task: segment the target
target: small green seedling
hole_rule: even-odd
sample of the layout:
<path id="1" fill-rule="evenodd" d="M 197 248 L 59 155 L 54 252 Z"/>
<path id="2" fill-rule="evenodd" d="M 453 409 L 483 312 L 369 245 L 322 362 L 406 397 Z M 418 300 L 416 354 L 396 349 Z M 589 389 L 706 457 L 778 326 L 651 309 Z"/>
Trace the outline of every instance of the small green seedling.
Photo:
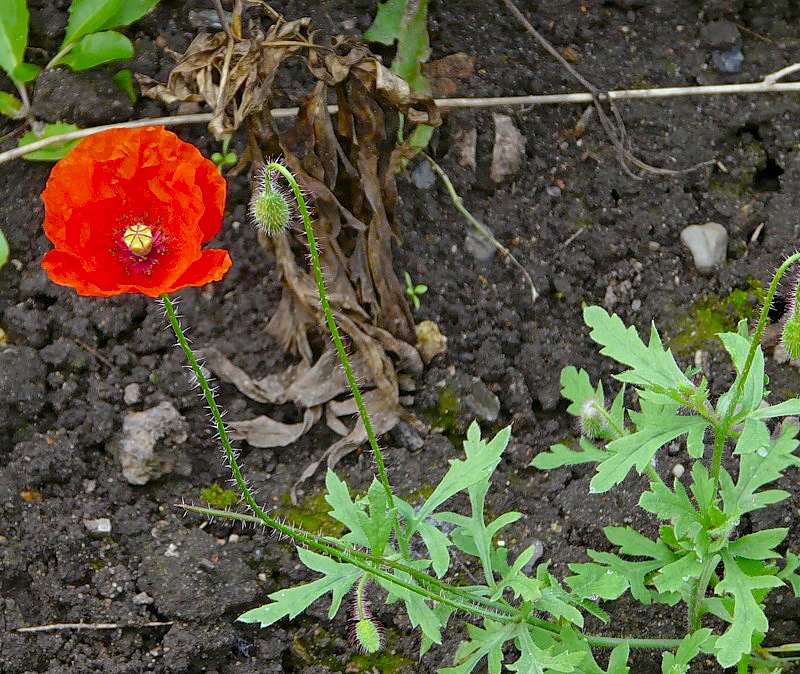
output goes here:
<path id="1" fill-rule="evenodd" d="M 224 173 L 224 169 L 237 163 L 238 157 L 236 153 L 228 150 L 231 138 L 232 137 L 226 137 L 222 143 L 222 152 L 215 152 L 211 155 L 211 159 L 218 167 L 220 174 Z"/>
<path id="2" fill-rule="evenodd" d="M 419 310 L 421 305 L 420 298 L 423 295 L 428 292 L 428 287 L 423 284 L 414 284 L 409 273 L 406 271 L 404 275 L 406 286 L 406 293 L 411 300 L 415 310 Z"/>

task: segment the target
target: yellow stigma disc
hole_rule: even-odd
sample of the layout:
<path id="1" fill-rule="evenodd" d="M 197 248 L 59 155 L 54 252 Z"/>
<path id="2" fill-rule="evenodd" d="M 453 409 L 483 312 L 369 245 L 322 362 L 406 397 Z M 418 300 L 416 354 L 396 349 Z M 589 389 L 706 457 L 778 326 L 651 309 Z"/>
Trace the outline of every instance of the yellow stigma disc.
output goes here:
<path id="1" fill-rule="evenodd" d="M 143 258 L 151 252 L 153 241 L 153 233 L 151 228 L 142 224 L 136 224 L 125 229 L 122 237 L 125 244 L 133 254 Z"/>

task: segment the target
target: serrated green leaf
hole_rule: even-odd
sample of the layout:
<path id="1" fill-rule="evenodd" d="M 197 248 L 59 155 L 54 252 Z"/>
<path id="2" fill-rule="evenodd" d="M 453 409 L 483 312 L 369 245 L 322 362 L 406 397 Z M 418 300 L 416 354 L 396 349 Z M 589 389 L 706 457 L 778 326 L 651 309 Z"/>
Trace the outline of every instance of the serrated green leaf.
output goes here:
<path id="1" fill-rule="evenodd" d="M 563 589 L 557 579 L 547 571 L 547 563 L 542 563 L 537 568 L 536 578 L 540 582 L 541 594 L 536 603 L 536 607 L 551 614 L 555 619 L 565 619 L 582 628 L 584 624 L 583 616 L 576 607 L 575 599 Z"/>
<path id="2" fill-rule="evenodd" d="M 260 623 L 262 628 L 271 625 L 284 617 L 294 618 L 319 598 L 328 593 L 332 594 L 331 607 L 329 613 L 330 619 L 336 614 L 343 598 L 350 590 L 362 573 L 358 568 L 337 562 L 329 558 L 305 549 L 298 550 L 301 561 L 310 569 L 324 574 L 324 577 L 310 583 L 278 591 L 268 595 L 273 602 L 251 610 L 239 616 L 238 620 L 247 623 Z"/>
<path id="3" fill-rule="evenodd" d="M 15 96 L 9 93 L 0 90 L 0 114 L 13 119 L 19 118 L 22 108 L 22 102 Z"/>
<path id="4" fill-rule="evenodd" d="M 77 144 L 78 140 L 60 142 L 42 149 L 31 152 L 23 156 L 24 159 L 34 161 L 57 161 L 64 157 Z M 78 130 L 77 126 L 60 122 L 46 125 L 42 134 L 38 135 L 31 131 L 23 135 L 19 142 L 20 147 L 37 141 L 41 139 L 51 137 Z"/>
<path id="5" fill-rule="evenodd" d="M 756 560 L 765 560 L 781 557 L 779 553 L 774 550 L 785 538 L 789 530 L 785 528 L 772 528 L 758 531 L 754 533 L 745 535 L 729 544 L 728 551 L 732 556 Z"/>
<path id="6" fill-rule="evenodd" d="M 384 578 L 375 578 L 375 581 L 390 593 L 387 603 L 397 599 L 401 600 L 405 606 L 408 617 L 413 627 L 420 627 L 426 637 L 434 643 L 441 644 L 441 630 L 444 625 L 441 615 L 437 614 L 418 593 L 396 584 Z M 407 573 L 394 569 L 391 574 L 406 584 L 416 584 L 412 577 Z"/>
<path id="7" fill-rule="evenodd" d="M 761 605 L 754 597 L 754 591 L 772 588 L 782 585 L 782 581 L 773 575 L 750 576 L 739 565 L 734 557 L 728 552 L 723 552 L 722 556 L 725 571 L 723 580 L 716 585 L 715 593 L 719 595 L 728 594 L 734 598 L 733 620 L 729 628 L 716 642 L 716 655 L 719 662 L 723 667 L 731 667 L 737 664 L 742 656 L 750 652 L 753 634 L 767 634 L 768 622 Z"/>
<path id="8" fill-rule="evenodd" d="M 357 514 L 361 528 L 367 537 L 372 554 L 382 556 L 392 532 L 396 510 L 388 510 L 388 497 L 382 484 L 374 479 L 368 491 L 369 515 L 358 509 Z"/>
<path id="9" fill-rule="evenodd" d="M 466 460 L 451 460 L 449 470 L 420 509 L 415 518 L 408 526 L 407 535 L 413 534 L 419 522 L 423 521 L 445 502 L 457 493 L 492 475 L 508 442 L 510 435 L 510 427 L 504 428 L 488 443 L 480 438 L 480 429 L 475 421 L 468 429 L 464 447 L 467 456 Z"/>
<path id="10" fill-rule="evenodd" d="M 561 385 L 561 396 L 572 402 L 567 409 L 568 413 L 574 416 L 580 416 L 582 407 L 585 401 L 590 398 L 597 400 L 602 406 L 604 403 L 604 398 L 602 384 L 599 383 L 596 390 L 591 384 L 588 373 L 584 369 L 578 370 L 572 366 L 568 366 L 562 370 L 560 379 Z"/>
<path id="11" fill-rule="evenodd" d="M 527 625 L 521 623 L 516 630 L 516 644 L 520 654 L 519 659 L 507 665 L 508 670 L 522 674 L 542 674 L 545 670 L 549 673 L 558 672 L 568 674 L 578 671 L 576 667 L 585 659 L 583 653 L 565 652 L 558 654 L 553 654 L 553 648 L 542 649 L 535 642 Z"/>
<path id="12" fill-rule="evenodd" d="M 114 26 L 112 21 L 122 6 L 124 0 L 72 0 L 69 11 L 69 18 L 64 39 L 59 49 L 61 51 L 73 44 L 85 36 Z"/>
<path id="13" fill-rule="evenodd" d="M 124 35 L 115 31 L 103 31 L 89 34 L 77 41 L 71 51 L 60 60 L 74 71 L 83 71 L 108 62 L 132 58 L 134 54 L 133 43 Z"/>
<path id="14" fill-rule="evenodd" d="M 6 238 L 1 228 L 0 231 L 0 270 L 7 264 L 10 256 L 10 249 Z"/>
<path id="15" fill-rule="evenodd" d="M 27 45 L 29 14 L 26 0 L 4 0 L 0 9 L 0 66 L 12 79 L 16 79 L 14 73 L 17 67 L 23 62 L 25 49 Z"/>
<path id="16" fill-rule="evenodd" d="M 609 600 L 619 598 L 628 588 L 628 580 L 608 567 L 595 563 L 573 563 L 568 566 L 574 574 L 565 578 L 565 582 L 576 596 L 583 598 L 599 598 Z"/>
<path id="17" fill-rule="evenodd" d="M 351 500 L 348 487 L 332 470 L 328 470 L 326 477 L 326 486 L 327 492 L 325 499 L 333 509 L 328 513 L 331 517 L 345 525 L 351 533 L 345 535 L 345 540 L 353 544 L 365 547 L 369 545 L 369 540 L 363 529 L 359 515 L 360 508 Z"/>
<path id="18" fill-rule="evenodd" d="M 784 499 L 789 495 L 781 490 L 768 490 L 757 492 L 760 488 L 780 478 L 784 469 L 790 465 L 797 465 L 798 459 L 792 454 L 799 444 L 795 436 L 798 430 L 794 424 L 784 424 L 779 437 L 771 442 L 765 450 L 746 454 L 741 457 L 737 482 L 734 484 L 730 474 L 725 470 L 720 471 L 720 490 L 723 500 L 725 513 L 730 517 L 739 517 L 744 514 Z"/>
<path id="19" fill-rule="evenodd" d="M 628 674 L 631 670 L 627 665 L 627 661 L 629 657 L 630 646 L 626 643 L 622 643 L 614 648 L 610 654 L 607 674 Z"/>
<path id="20" fill-rule="evenodd" d="M 690 662 L 700 653 L 700 649 L 706 643 L 713 631 L 707 628 L 703 628 L 688 635 L 682 640 L 680 645 L 675 653 L 665 652 L 662 657 L 662 674 L 687 674 Z"/>
<path id="21" fill-rule="evenodd" d="M 641 387 L 660 391 L 677 390 L 681 388 L 694 388 L 691 383 L 676 363 L 670 350 L 665 350 L 655 326 L 651 326 L 650 344 L 645 346 L 634 327 L 627 328 L 618 316 L 608 314 L 603 308 L 596 306 L 584 307 L 584 321 L 592 330 L 589 336 L 604 348 L 599 352 L 631 368 L 615 377 L 621 381 Z"/>
<path id="22" fill-rule="evenodd" d="M 736 444 L 735 450 L 735 454 L 740 455 L 762 451 L 767 451 L 770 443 L 770 432 L 766 425 L 763 421 L 748 417 L 745 421 L 741 434 Z"/>
<path id="23" fill-rule="evenodd" d="M 654 583 L 659 592 L 664 593 L 675 592 L 679 592 L 693 579 L 699 578 L 702 573 L 705 565 L 699 560 L 694 552 L 689 553 L 662 567 L 654 579 Z"/>
<path id="24" fill-rule="evenodd" d="M 692 538 L 702 529 L 704 524 L 702 516 L 695 509 L 683 485 L 676 479 L 674 483 L 674 491 L 670 490 L 664 483 L 650 483 L 651 490 L 642 494 L 639 501 L 639 506 L 663 520 L 670 521 L 673 525 L 676 537 L 680 539 L 686 537 Z"/>
<path id="25" fill-rule="evenodd" d="M 680 416 L 674 412 L 670 415 L 649 415 L 631 412 L 631 417 L 639 430 L 611 442 L 607 447 L 608 457 L 598 465 L 596 474 L 589 485 L 592 493 L 603 493 L 623 481 L 633 467 L 641 474 L 659 449 L 676 438 L 686 434 L 702 434 L 709 425 L 701 416 Z"/>
<path id="26" fill-rule="evenodd" d="M 797 573 L 797 569 L 800 568 L 800 556 L 788 550 L 785 557 L 785 566 L 777 574 L 782 580 L 787 581 L 791 584 L 795 597 L 800 596 L 800 574 Z"/>
<path id="27" fill-rule="evenodd" d="M 738 400 L 736 418 L 742 418 L 760 406 L 764 395 L 764 357 L 760 346 L 757 350 L 744 386 L 742 398 Z M 746 362 L 750 346 L 750 339 L 735 333 L 722 333 L 718 335 L 730 355 L 739 377 Z M 722 416 L 726 415 L 729 407 L 733 400 L 733 395 L 737 387 L 738 377 L 728 392 L 720 396 L 717 406 L 718 413 Z"/>
<path id="28" fill-rule="evenodd" d="M 758 409 L 750 413 L 750 418 L 757 419 L 766 419 L 780 417 L 800 415 L 800 398 L 792 398 L 781 403 L 774 405 Z"/>
<path id="29" fill-rule="evenodd" d="M 452 542 L 449 537 L 433 524 L 426 522 L 419 522 L 416 529 L 429 551 L 433 569 L 439 578 L 443 577 L 449 568 L 450 558 L 448 549 Z M 403 519 L 407 522 L 415 518 L 416 514 L 412 506 L 395 495 L 395 504 Z"/>
<path id="30" fill-rule="evenodd" d="M 515 626 L 486 621 L 486 629 L 467 624 L 468 639 L 460 643 L 455 655 L 455 666 L 437 670 L 439 674 L 470 674 L 485 657 L 488 662 L 488 674 L 500 674 L 503 658 L 502 646 L 505 642 L 514 638 Z"/>
<path id="31" fill-rule="evenodd" d="M 582 437 L 579 442 L 582 451 L 573 450 L 562 444 L 552 445 L 550 450 L 539 454 L 533 459 L 530 465 L 541 470 L 550 470 L 561 467 L 593 462 L 600 462 L 608 457 L 608 453 L 595 447 L 588 439 Z"/>

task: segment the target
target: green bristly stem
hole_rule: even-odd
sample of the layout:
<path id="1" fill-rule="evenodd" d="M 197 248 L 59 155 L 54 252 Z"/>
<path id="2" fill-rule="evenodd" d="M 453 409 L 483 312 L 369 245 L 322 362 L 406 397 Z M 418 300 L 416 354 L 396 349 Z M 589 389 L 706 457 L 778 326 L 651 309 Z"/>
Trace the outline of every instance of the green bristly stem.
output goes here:
<path id="1" fill-rule="evenodd" d="M 347 355 L 327 297 L 316 240 L 304 196 L 301 189 L 291 171 L 277 161 L 266 165 L 265 170 L 267 175 L 273 170 L 278 172 L 284 177 L 291 187 L 300 211 L 309 247 L 314 275 L 323 311 L 338 355 L 344 370 L 355 401 L 378 468 L 380 481 L 386 493 L 390 509 L 394 509 L 393 493 L 388 478 L 383 458 L 364 403 Z"/>

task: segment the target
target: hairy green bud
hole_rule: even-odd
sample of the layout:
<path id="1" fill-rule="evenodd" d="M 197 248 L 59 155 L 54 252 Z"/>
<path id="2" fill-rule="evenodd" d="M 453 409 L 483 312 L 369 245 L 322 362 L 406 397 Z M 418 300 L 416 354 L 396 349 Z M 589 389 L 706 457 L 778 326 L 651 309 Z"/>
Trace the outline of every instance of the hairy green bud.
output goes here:
<path id="1" fill-rule="evenodd" d="M 382 642 L 382 631 L 373 618 L 363 618 L 355 623 L 354 636 L 359 648 L 365 653 L 370 654 L 376 653 L 381 648 Z"/>
<path id="2" fill-rule="evenodd" d="M 800 316 L 793 312 L 786 321 L 783 328 L 781 339 L 781 344 L 791 359 L 796 360 L 800 359 Z"/>
<path id="3" fill-rule="evenodd" d="M 289 226 L 293 216 L 293 211 L 286 193 L 280 186 L 277 171 L 268 171 L 263 168 L 257 178 L 258 186 L 251 199 L 249 211 L 252 221 L 259 230 L 269 236 L 275 236 L 285 231 Z"/>
<path id="4" fill-rule="evenodd" d="M 587 398 L 580 407 L 579 420 L 581 433 L 588 438 L 593 439 L 604 437 L 608 434 L 609 426 L 607 419 L 600 408 L 601 402 L 595 398 Z"/>

